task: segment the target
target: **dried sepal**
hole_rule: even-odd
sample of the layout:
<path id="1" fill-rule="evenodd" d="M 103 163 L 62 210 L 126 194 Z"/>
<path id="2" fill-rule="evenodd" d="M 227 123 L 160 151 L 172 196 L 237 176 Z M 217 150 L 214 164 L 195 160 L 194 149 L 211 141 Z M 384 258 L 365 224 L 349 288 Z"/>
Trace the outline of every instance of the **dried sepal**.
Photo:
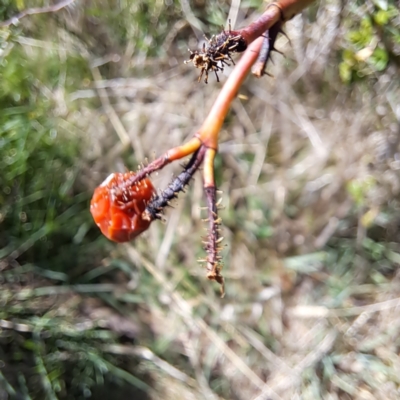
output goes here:
<path id="1" fill-rule="evenodd" d="M 192 63 L 195 68 L 199 68 L 201 71 L 198 80 L 200 82 L 204 74 L 204 82 L 208 84 L 208 75 L 210 71 L 214 71 L 218 83 L 219 81 L 218 72 L 222 72 L 225 65 L 230 66 L 230 62 L 235 65 L 231 55 L 232 53 L 243 52 L 247 47 L 246 41 L 244 39 L 240 34 L 235 31 L 232 31 L 230 25 L 228 31 L 223 30 L 220 34 L 213 36 L 209 39 L 205 37 L 208 44 L 203 44 L 202 50 L 191 51 L 189 48 L 190 58 L 184 62 L 187 63 Z"/>

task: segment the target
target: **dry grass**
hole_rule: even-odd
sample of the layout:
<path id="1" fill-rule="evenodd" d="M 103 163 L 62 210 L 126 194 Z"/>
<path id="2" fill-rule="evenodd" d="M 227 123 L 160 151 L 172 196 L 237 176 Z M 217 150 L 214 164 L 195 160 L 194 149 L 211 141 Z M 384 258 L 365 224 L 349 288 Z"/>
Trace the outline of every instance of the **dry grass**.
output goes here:
<path id="1" fill-rule="evenodd" d="M 337 52 L 345 32 L 341 20 L 347 17 L 348 9 L 341 10 L 340 1 L 323 1 L 312 24 L 306 14 L 286 24 L 291 45 L 283 37 L 277 45 L 286 55 L 274 57 L 275 63 L 269 67 L 275 78 L 247 79 L 221 133 L 217 180 L 225 208 L 221 213 L 223 224 L 226 297 L 220 300 L 217 286 L 207 281 L 196 259 L 202 256 L 201 237 L 205 234 L 201 208 L 204 203 L 200 176 L 195 179 L 188 191 L 166 215 L 166 224 L 154 223 L 145 235 L 129 245 L 115 246 L 109 258 L 126 261 L 130 267 L 111 276 L 100 269 L 97 279 L 108 285 L 102 300 L 112 306 L 106 314 L 86 313 L 84 321 L 108 321 L 106 328 L 121 333 L 121 321 L 137 342 L 109 345 L 104 351 L 139 360 L 139 370 L 151 378 L 153 399 L 400 399 L 399 316 L 400 296 L 398 268 L 400 253 L 398 220 L 400 181 L 398 171 L 399 89 L 394 80 L 399 71 L 392 67 L 357 86 L 345 87 L 337 75 Z M 70 125 L 79 130 L 88 144 L 82 151 L 83 157 L 93 161 L 82 178 L 90 191 L 112 171 L 130 168 L 190 138 L 204 119 L 220 88 L 211 78 L 209 85 L 197 84 L 197 73 L 181 63 L 186 56 L 179 34 L 186 25 L 178 19 L 168 39 L 168 54 L 154 59 L 136 52 L 132 57 L 116 57 L 109 68 L 113 77 L 106 79 L 105 67 L 93 67 L 93 82 L 63 99 L 69 107 L 74 107 L 80 116 L 67 118 Z M 156 186 L 163 189 L 180 166 L 170 166 L 153 179 Z M 93 66 L 97 61 L 87 48 L 67 35 L 68 51 L 86 52 Z M 97 111 L 88 104 L 100 100 Z M 120 319 L 110 324 L 113 314 Z"/>

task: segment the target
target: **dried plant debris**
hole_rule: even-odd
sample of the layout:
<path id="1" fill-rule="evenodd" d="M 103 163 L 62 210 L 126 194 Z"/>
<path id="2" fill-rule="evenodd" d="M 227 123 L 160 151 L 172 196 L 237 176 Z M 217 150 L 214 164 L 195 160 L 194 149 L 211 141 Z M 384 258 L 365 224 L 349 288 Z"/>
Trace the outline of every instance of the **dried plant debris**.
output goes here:
<path id="1" fill-rule="evenodd" d="M 200 82 L 204 74 L 204 82 L 208 84 L 208 75 L 209 71 L 214 71 L 218 83 L 219 81 L 218 72 L 222 72 L 224 70 L 224 66 L 231 66 L 230 61 L 233 65 L 235 64 L 231 54 L 245 51 L 247 47 L 246 41 L 244 39 L 237 31 L 232 31 L 229 25 L 228 31 L 224 31 L 216 36 L 212 36 L 210 40 L 206 37 L 208 44 L 203 44 L 202 50 L 197 50 L 193 51 L 189 49 L 190 55 L 190 59 L 185 61 L 185 63 L 193 63 L 194 67 L 199 68 L 201 71 L 198 80 Z"/>

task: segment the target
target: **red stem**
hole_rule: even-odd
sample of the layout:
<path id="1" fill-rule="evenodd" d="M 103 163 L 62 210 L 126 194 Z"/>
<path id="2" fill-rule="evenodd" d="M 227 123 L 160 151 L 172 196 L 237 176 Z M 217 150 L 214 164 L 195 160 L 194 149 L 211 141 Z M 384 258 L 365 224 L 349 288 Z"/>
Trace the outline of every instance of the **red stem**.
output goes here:
<path id="1" fill-rule="evenodd" d="M 249 26 L 236 32 L 243 36 L 248 44 L 250 44 L 232 72 L 220 92 L 211 110 L 199 131 L 196 135 L 207 147 L 217 149 L 218 145 L 218 138 L 220 130 L 233 100 L 236 96 L 243 82 L 257 58 L 264 38 L 260 37 L 266 30 L 271 28 L 275 23 L 281 19 L 282 15 L 280 7 L 274 6 L 270 6 L 260 18 Z"/>
<path id="2" fill-rule="evenodd" d="M 221 90 L 211 110 L 199 131 L 196 135 L 202 142 L 206 146 L 214 149 L 218 149 L 218 136 L 221 128 L 232 102 L 255 61 L 256 61 L 262 44 L 263 38 L 261 37 L 249 46 L 243 56 L 239 61 Z"/>

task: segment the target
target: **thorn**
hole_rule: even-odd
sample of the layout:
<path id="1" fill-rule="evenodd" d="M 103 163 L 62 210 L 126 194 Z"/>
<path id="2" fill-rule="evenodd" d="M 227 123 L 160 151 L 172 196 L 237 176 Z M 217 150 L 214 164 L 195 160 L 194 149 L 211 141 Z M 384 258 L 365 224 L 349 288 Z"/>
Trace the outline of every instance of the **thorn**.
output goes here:
<path id="1" fill-rule="evenodd" d="M 217 239 L 215 243 L 217 244 L 221 243 L 224 239 L 224 237 L 220 237 L 218 240 Z"/>
<path id="2" fill-rule="evenodd" d="M 278 52 L 276 53 L 283 55 L 281 56 L 285 56 L 285 54 L 279 50 L 278 51 L 275 47 L 270 51 L 273 51 Z M 272 62 L 272 57 L 271 60 Z"/>
<path id="3" fill-rule="evenodd" d="M 271 52 L 269 55 L 269 59 L 272 63 L 273 64 L 275 65 L 275 63 L 272 57 L 272 56 Z M 272 52 L 274 49 L 271 50 L 271 51 Z"/>
<path id="4" fill-rule="evenodd" d="M 202 222 L 209 222 L 210 221 L 209 218 L 205 218 L 207 219 L 201 219 Z"/>
<path id="5" fill-rule="evenodd" d="M 279 29 L 279 33 L 280 33 L 284 36 L 286 37 L 290 44 L 291 44 L 291 40 L 290 39 L 286 33 L 283 29 Z"/>

